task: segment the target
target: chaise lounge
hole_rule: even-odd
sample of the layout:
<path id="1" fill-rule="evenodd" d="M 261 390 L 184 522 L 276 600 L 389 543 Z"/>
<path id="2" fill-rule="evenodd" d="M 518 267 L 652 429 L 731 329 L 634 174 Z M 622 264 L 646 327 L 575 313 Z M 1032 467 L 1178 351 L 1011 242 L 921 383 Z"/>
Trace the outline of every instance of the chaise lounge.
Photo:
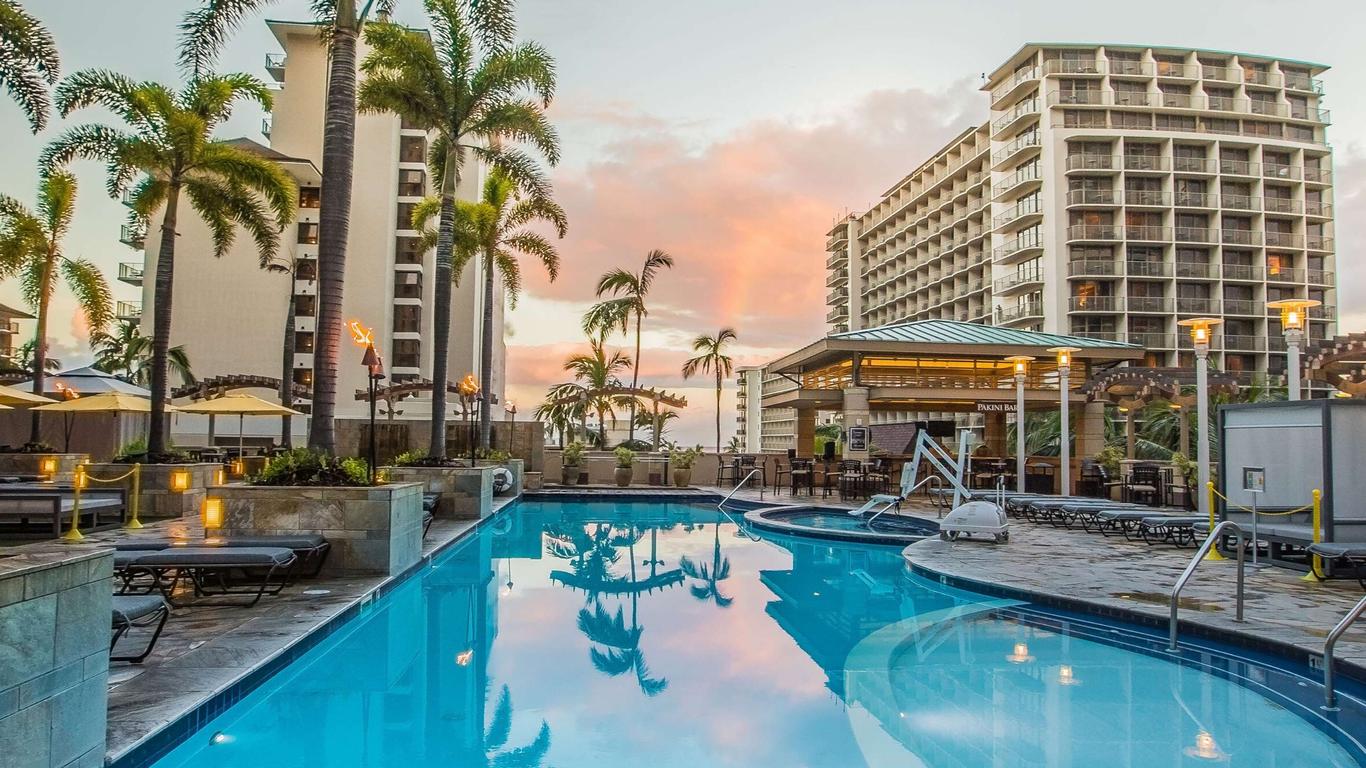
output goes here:
<path id="1" fill-rule="evenodd" d="M 249 602 L 200 602 L 199 605 L 229 605 L 254 606 L 265 594 L 276 595 L 289 583 L 293 569 L 300 559 L 293 550 L 281 547 L 211 547 L 175 547 L 149 552 L 128 551 L 115 553 L 115 568 L 121 572 L 124 593 L 137 588 L 134 583 L 144 576 L 150 581 L 143 587 L 148 594 L 155 589 L 173 606 L 179 607 L 173 596 L 176 585 L 182 581 L 190 581 L 196 598 L 222 595 L 252 597 Z"/>
<path id="2" fill-rule="evenodd" d="M 112 637 L 110 645 L 110 660 L 140 663 L 151 653 L 155 646 L 170 614 L 170 609 L 165 599 L 159 595 L 115 595 L 112 599 Z M 155 625 L 155 629 L 140 653 L 123 655 L 115 655 L 114 651 L 120 641 L 134 628 L 142 628 Z"/>

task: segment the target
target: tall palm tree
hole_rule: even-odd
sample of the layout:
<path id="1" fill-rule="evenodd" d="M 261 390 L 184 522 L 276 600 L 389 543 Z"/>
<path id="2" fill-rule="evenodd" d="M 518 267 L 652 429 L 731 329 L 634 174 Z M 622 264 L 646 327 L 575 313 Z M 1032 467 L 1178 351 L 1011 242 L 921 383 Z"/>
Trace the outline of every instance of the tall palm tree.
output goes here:
<path id="1" fill-rule="evenodd" d="M 43 25 L 15 0 L 0 0 L 0 81 L 19 105 L 35 135 L 45 127 L 50 107 L 48 87 L 56 83 L 59 75 L 59 55 L 53 38 Z"/>
<path id="2" fill-rule="evenodd" d="M 123 75 L 101 70 L 85 70 L 68 77 L 57 90 L 56 103 L 62 117 L 89 105 L 103 107 L 123 119 L 128 129 L 90 123 L 70 128 L 44 150 L 43 165 L 53 169 L 80 158 L 104 161 L 109 168 L 108 191 L 116 197 L 132 184 L 131 207 L 136 224 L 144 227 L 158 210 L 163 211 L 155 279 L 148 453 L 153 459 L 165 453 L 165 406 L 169 392 L 167 364 L 170 336 L 178 216 L 182 197 L 210 228 L 216 258 L 223 256 L 234 242 L 238 225 L 250 233 L 262 258 L 272 258 L 278 248 L 280 231 L 293 217 L 297 206 L 294 183 L 277 164 L 230 143 L 213 141 L 214 130 L 230 116 L 236 101 L 253 100 L 268 110 L 272 103 L 269 89 L 259 80 L 246 74 L 200 74 L 178 91 L 155 82 L 135 82 Z"/>
<path id="3" fill-rule="evenodd" d="M 15 199 L 0 195 L 0 276 L 19 275 L 24 299 L 35 311 L 37 319 L 33 359 L 33 392 L 40 395 L 44 392 L 50 303 L 59 281 L 64 282 L 75 297 L 79 308 L 93 332 L 102 332 L 114 318 L 112 293 L 100 270 L 91 261 L 67 257 L 62 243 L 69 231 L 74 214 L 77 191 L 76 178 L 64 170 L 46 174 L 40 179 L 36 210 L 31 210 Z M 39 441 L 39 414 L 35 411 L 31 420 L 31 442 Z"/>
<path id="4" fill-rule="evenodd" d="M 564 369 L 572 374 L 584 387 L 585 409 L 594 411 L 598 417 L 598 443 L 600 448 L 606 448 L 606 437 L 605 422 L 608 414 L 615 418 L 615 408 L 623 404 L 622 398 L 607 394 L 606 390 L 621 384 L 617 374 L 631 366 L 631 359 L 619 351 L 613 351 L 609 357 L 602 340 L 592 339 L 590 343 L 590 352 L 572 355 L 565 361 Z"/>
<path id="5" fill-rule="evenodd" d="M 634 419 L 635 425 L 638 429 L 649 429 L 651 434 L 652 449 L 658 451 L 667 431 L 669 422 L 679 419 L 678 411 L 671 410 L 663 410 L 655 412 L 639 411 Z"/>
<path id="6" fill-rule="evenodd" d="M 263 270 L 284 275 L 291 287 L 287 294 L 285 322 L 282 337 L 280 379 L 277 393 L 282 405 L 293 408 L 293 364 L 295 355 L 297 307 L 293 287 L 298 277 L 302 260 L 292 253 L 274 255 L 269 259 L 262 257 L 260 265 Z M 281 417 L 281 444 L 285 449 L 292 448 L 292 416 L 286 414 Z"/>
<path id="7" fill-rule="evenodd" d="M 610 270 L 600 278 L 596 288 L 596 295 L 601 299 L 606 296 L 611 296 L 606 302 L 619 306 L 621 316 L 634 319 L 635 335 L 635 356 L 632 369 L 632 389 L 638 386 L 641 355 L 641 336 L 643 320 L 649 314 L 645 301 L 659 270 L 670 269 L 674 266 L 674 258 L 663 250 L 656 249 L 647 253 L 641 271 L 636 274 L 620 268 Z M 637 399 L 632 397 L 629 439 L 634 440 Z"/>
<path id="8" fill-rule="evenodd" d="M 717 454 L 721 454 L 721 399 L 724 379 L 732 374 L 733 366 L 731 357 L 725 353 L 726 347 L 737 339 L 737 333 L 731 328 L 722 328 L 714 337 L 702 334 L 695 338 L 692 345 L 693 351 L 699 354 L 685 361 L 682 370 L 683 378 L 688 379 L 699 373 L 715 373 L 716 406 L 716 446 Z"/>
<path id="9" fill-rule="evenodd" d="M 36 340 L 30 339 L 19 346 L 14 352 L 13 363 L 20 371 L 32 373 L 35 363 L 35 357 L 37 345 Z M 61 370 L 62 364 L 60 360 L 47 356 L 44 365 L 48 372 L 55 372 Z"/>
<path id="10" fill-rule="evenodd" d="M 309 446 L 332 454 L 335 448 L 335 414 L 337 375 L 343 334 L 342 301 L 351 204 L 355 138 L 357 65 L 357 41 L 372 12 L 382 17 L 391 14 L 394 0 L 309 0 L 329 50 L 329 68 L 322 150 L 323 176 L 320 191 L 318 266 L 319 274 L 314 361 L 314 377 Z M 272 4 L 274 0 L 206 0 L 205 5 L 187 15 L 182 27 L 180 65 L 196 77 L 209 70 L 233 31 L 251 14 Z M 498 0 L 479 0 L 480 4 L 504 5 Z"/>
<path id="11" fill-rule="evenodd" d="M 482 743 L 485 765 L 497 768 L 537 768 L 542 765 L 551 744 L 551 733 L 547 722 L 543 719 L 534 740 L 525 746 L 506 749 L 511 732 L 513 713 L 512 702 L 508 686 L 503 684 L 491 721 L 483 734 Z"/>
<path id="12" fill-rule="evenodd" d="M 553 165 L 559 158 L 558 138 L 543 113 L 555 90 L 554 62 L 542 47 L 534 44 L 515 45 L 510 3 L 505 13 L 485 14 L 486 6 L 467 0 L 423 0 L 433 26 L 430 36 L 395 24 L 373 24 L 366 29 L 366 41 L 372 50 L 360 66 L 366 77 L 360 89 L 360 110 L 398 113 L 407 123 L 436 134 L 429 155 L 433 176 L 440 178 L 435 242 L 425 243 L 436 248 L 432 377 L 434 381 L 429 456 L 444 457 L 452 282 L 458 274 L 456 250 L 456 193 L 467 158 L 479 157 L 537 198 L 548 198 L 548 185 L 533 159 L 505 142 L 525 142 L 534 146 Z M 491 361 L 491 307 L 486 306 L 483 348 L 484 393 L 492 386 L 486 373 Z M 488 398 L 481 408 L 481 445 L 488 447 Z M 563 214 L 557 224 L 563 237 Z M 536 100 L 524 98 L 534 92 Z"/>
<path id="13" fill-rule="evenodd" d="M 150 383 L 152 339 L 143 335 L 137 322 L 124 320 L 118 322 L 113 333 L 107 332 L 92 333 L 89 344 L 96 357 L 93 367 L 117 375 L 131 383 L 145 386 Z M 168 348 L 167 362 L 170 373 L 175 375 L 184 385 L 196 381 L 186 349 L 183 344 Z"/>

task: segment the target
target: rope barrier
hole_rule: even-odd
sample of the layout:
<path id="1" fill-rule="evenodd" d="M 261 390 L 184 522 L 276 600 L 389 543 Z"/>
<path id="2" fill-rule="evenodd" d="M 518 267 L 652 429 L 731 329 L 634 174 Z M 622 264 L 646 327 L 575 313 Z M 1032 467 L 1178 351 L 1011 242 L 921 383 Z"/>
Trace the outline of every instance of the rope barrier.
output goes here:
<path id="1" fill-rule="evenodd" d="M 98 478 L 90 475 L 84 464 L 77 466 L 73 486 L 73 507 L 70 528 L 60 537 L 69 542 L 79 542 L 85 538 L 79 529 L 81 493 L 87 483 L 116 483 L 133 477 L 133 488 L 129 504 L 129 518 L 124 527 L 128 529 L 139 529 L 144 527 L 139 518 L 141 479 L 141 464 L 136 462 L 128 472 L 114 478 Z"/>
<path id="2" fill-rule="evenodd" d="M 1227 505 L 1239 510 L 1252 513 L 1256 516 L 1287 516 L 1311 511 L 1311 542 L 1316 544 L 1322 541 L 1321 520 L 1322 493 L 1320 489 L 1313 489 L 1311 494 L 1312 500 L 1309 504 L 1286 511 L 1272 512 L 1258 510 L 1232 503 L 1226 496 L 1215 489 L 1213 482 L 1208 482 L 1207 486 L 1210 497 L 1210 523 L 1212 531 L 1214 524 L 1215 497 L 1223 499 Z M 1324 580 L 1322 558 L 1313 554 L 1310 559 L 1310 571 L 1301 580 L 1315 582 Z M 1211 553 L 1217 552 L 1217 548 L 1212 548 Z M 1210 555 L 1206 559 L 1216 559 Z"/>

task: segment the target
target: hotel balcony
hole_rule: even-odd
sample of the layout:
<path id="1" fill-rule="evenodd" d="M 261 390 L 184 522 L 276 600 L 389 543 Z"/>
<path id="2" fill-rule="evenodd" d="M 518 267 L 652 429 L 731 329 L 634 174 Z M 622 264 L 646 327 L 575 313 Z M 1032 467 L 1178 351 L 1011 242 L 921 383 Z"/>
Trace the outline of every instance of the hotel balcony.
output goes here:
<path id="1" fill-rule="evenodd" d="M 1249 352 L 1259 352 L 1266 351 L 1266 337 L 1251 335 L 1236 335 L 1222 334 L 1223 349 L 1230 351 Z"/>
<path id="2" fill-rule="evenodd" d="M 1210 158 L 1178 156 L 1173 158 L 1173 170 L 1178 173 L 1199 174 L 1214 174 L 1218 169 L 1217 161 Z"/>
<path id="3" fill-rule="evenodd" d="M 1026 156 L 1026 154 L 1037 154 L 1033 150 L 1038 150 L 1041 146 L 1041 137 L 1039 131 L 1032 131 L 1023 134 L 1011 141 L 1000 151 L 991 156 L 991 165 L 993 170 L 1000 170 L 1002 166 L 1008 162 Z"/>
<path id="4" fill-rule="evenodd" d="M 1220 207 L 1220 197 L 1212 193 L 1199 192 L 1177 191 L 1173 197 L 1174 206 L 1182 208 L 1198 208 L 1203 209 Z"/>
<path id="5" fill-rule="evenodd" d="M 1032 269 L 1026 271 L 1013 273 L 996 280 L 993 285 L 993 294 L 1002 295 L 1042 285 L 1044 281 L 1042 270 L 1038 269 Z M 965 289 L 962 295 L 966 295 Z"/>
<path id="6" fill-rule="evenodd" d="M 1219 265 L 1205 262 L 1198 262 L 1176 261 L 1174 273 L 1177 278 L 1200 280 L 1218 280 L 1220 275 Z"/>
<path id="7" fill-rule="evenodd" d="M 1241 281 L 1260 282 L 1264 280 L 1264 267 L 1257 265 L 1223 264 L 1222 268 L 1223 280 L 1228 281 Z"/>
<path id="8" fill-rule="evenodd" d="M 1304 239 L 1302 236 L 1287 232 L 1267 231 L 1265 234 L 1265 242 L 1268 247 L 1289 248 L 1304 248 Z"/>
<path id="9" fill-rule="evenodd" d="M 270 115 L 262 118 L 261 128 L 260 133 L 267 139 L 271 138 L 273 127 L 273 121 Z"/>
<path id="10" fill-rule="evenodd" d="M 1069 263 L 1069 277 L 1108 277 L 1117 276 L 1122 273 L 1119 262 L 1112 260 L 1078 260 Z"/>
<path id="11" fill-rule="evenodd" d="M 1128 343 L 1135 344 L 1151 349 L 1171 349 L 1175 347 L 1175 335 L 1159 332 L 1129 331 L 1127 335 Z"/>
<path id="12" fill-rule="evenodd" d="M 1043 318 L 1043 302 L 1028 302 L 1013 306 L 998 308 L 995 314 L 995 322 L 999 325 L 1009 324 Z"/>
<path id="13" fill-rule="evenodd" d="M 118 267 L 117 280 L 133 286 L 142 286 L 144 272 L 143 265 L 138 263 L 120 263 Z"/>
<path id="14" fill-rule="evenodd" d="M 1220 173 L 1226 175 L 1256 177 L 1261 175 L 1260 164 L 1248 161 L 1225 159 L 1218 160 Z"/>
<path id="15" fill-rule="evenodd" d="M 1331 271 L 1311 269 L 1306 271 L 1307 281 L 1310 285 L 1331 286 L 1335 286 L 1335 273 Z"/>
<path id="16" fill-rule="evenodd" d="M 120 227 L 120 242 L 130 247 L 137 249 L 141 249 L 145 247 L 145 240 L 146 232 L 142 227 L 124 224 Z"/>
<path id="17" fill-rule="evenodd" d="M 1173 304 L 1170 298 L 1163 297 L 1129 296 L 1127 300 L 1127 309 L 1129 313 L 1159 314 L 1170 315 L 1173 310 Z"/>
<path id="18" fill-rule="evenodd" d="M 1303 283 L 1305 275 L 1303 270 L 1291 268 L 1279 267 L 1273 267 L 1268 269 L 1267 278 L 1267 282 Z"/>
<path id="19" fill-rule="evenodd" d="M 1068 241 L 1116 241 L 1121 239 L 1119 226 L 1111 224 L 1080 224 L 1068 226 Z"/>
<path id="20" fill-rule="evenodd" d="M 1039 237 L 1018 237 L 993 250 L 993 260 L 998 263 L 1004 263 L 1042 253 L 1043 249 L 1043 240 Z"/>
<path id="21" fill-rule="evenodd" d="M 834 308 L 829 311 L 826 316 L 826 323 L 835 323 L 848 317 L 848 311 L 847 307 L 842 305 Z"/>
<path id="22" fill-rule="evenodd" d="M 1104 70 L 1100 62 L 1095 60 L 1055 59 L 1044 62 L 1043 69 L 1044 74 L 1091 75 L 1104 75 Z"/>
<path id="23" fill-rule="evenodd" d="M 1069 301 L 1069 311 L 1074 312 L 1118 313 L 1124 311 L 1124 298 L 1119 296 L 1072 296 Z"/>
<path id="24" fill-rule="evenodd" d="M 992 123 L 991 134 L 993 139 L 1019 123 L 1029 117 L 1036 117 L 1040 111 L 1040 102 L 1036 97 L 1024 101 Z"/>
<path id="25" fill-rule="evenodd" d="M 1068 207 L 1115 207 L 1119 205 L 1117 193 L 1111 189 L 1076 189 L 1068 191 L 1067 203 Z"/>
<path id="26" fill-rule="evenodd" d="M 1041 200 L 1034 198 L 1028 198 L 1019 202 L 1012 206 L 1004 213 L 995 217 L 992 223 L 994 229 L 1000 229 L 1012 224 L 1021 225 L 1028 221 L 1036 220 L 1042 217 L 1043 212 Z"/>
<path id="27" fill-rule="evenodd" d="M 115 315 L 117 319 L 125 321 L 137 321 L 141 319 L 142 315 L 142 301 L 129 302 L 125 301 L 118 301 L 116 304 Z"/>
<path id="28" fill-rule="evenodd" d="M 1295 74 L 1284 74 L 1285 89 L 1306 93 L 1323 94 L 1323 84 L 1322 80 L 1305 75 Z"/>
<path id="29" fill-rule="evenodd" d="M 1311 250 L 1322 251 L 1332 251 L 1334 246 L 1333 238 L 1319 235 L 1308 235 L 1306 238 L 1306 247 Z"/>
<path id="30" fill-rule="evenodd" d="M 1176 297 L 1176 313 L 1183 314 L 1216 315 L 1221 314 L 1221 304 L 1219 299 L 1199 297 Z"/>
<path id="31" fill-rule="evenodd" d="M 1124 226 L 1124 238 L 1131 241 L 1152 242 L 1170 242 L 1172 238 L 1172 229 L 1164 226 L 1134 225 Z"/>
<path id="32" fill-rule="evenodd" d="M 1111 155 L 1089 154 L 1072 154 L 1067 157 L 1065 167 L 1067 171 L 1110 171 L 1117 170 L 1120 164 L 1118 158 Z"/>
<path id="33" fill-rule="evenodd" d="M 1308 316 L 1310 319 L 1323 320 L 1335 320 L 1337 316 L 1336 307 L 1329 305 L 1323 305 L 1316 307 L 1312 307 L 1308 309 Z"/>
<path id="34" fill-rule="evenodd" d="M 286 55 L 278 53 L 268 53 L 265 57 L 265 68 L 267 71 L 276 82 L 284 82 L 285 76 Z"/>
<path id="35" fill-rule="evenodd" d="M 1265 315 L 1265 307 L 1264 303 L 1260 301 L 1240 299 L 1223 299 L 1223 311 L 1225 315 L 1255 317 Z"/>
<path id="36" fill-rule="evenodd" d="M 1173 273 L 1172 264 L 1162 261 L 1154 260 L 1132 259 L 1126 262 L 1126 269 L 1128 276 L 1146 278 L 1171 277 Z"/>
<path id="37" fill-rule="evenodd" d="M 1254 211 L 1259 210 L 1259 198 L 1245 195 L 1221 194 L 1219 197 L 1219 206 L 1226 209 L 1237 210 Z"/>
<path id="38" fill-rule="evenodd" d="M 1037 66 L 1015 73 L 1007 80 L 992 90 L 990 99 L 993 107 L 1013 95 L 1023 92 L 1027 86 L 1037 81 L 1041 75 L 1041 71 Z"/>
<path id="39" fill-rule="evenodd" d="M 1305 214 L 1308 216 L 1322 218 L 1333 218 L 1333 207 L 1331 203 L 1320 202 L 1316 201 L 1306 201 L 1304 204 Z"/>
<path id="40" fill-rule="evenodd" d="M 1179 243 L 1212 243 L 1217 242 L 1215 238 L 1213 229 L 1206 227 L 1185 227 L 1179 226 L 1174 228 L 1174 240 Z"/>
<path id="41" fill-rule="evenodd" d="M 1221 240 L 1224 244 L 1239 245 L 1250 245 L 1252 246 L 1261 245 L 1262 241 L 1262 232 L 1258 230 L 1230 229 L 1223 229 L 1221 232 Z"/>
<path id="42" fill-rule="evenodd" d="M 1167 207 L 1171 205 L 1171 199 L 1166 192 L 1155 190 L 1126 190 L 1124 194 L 1124 202 L 1126 206 L 1136 207 Z"/>

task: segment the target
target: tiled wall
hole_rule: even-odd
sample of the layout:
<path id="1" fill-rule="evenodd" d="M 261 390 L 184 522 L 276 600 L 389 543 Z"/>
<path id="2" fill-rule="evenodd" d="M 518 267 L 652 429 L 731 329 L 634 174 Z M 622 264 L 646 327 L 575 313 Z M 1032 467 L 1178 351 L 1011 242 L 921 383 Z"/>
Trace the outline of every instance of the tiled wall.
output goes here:
<path id="1" fill-rule="evenodd" d="M 110 636 L 112 552 L 102 551 L 43 565 L 0 571 L 0 763 L 10 768 L 47 768 L 102 765 L 104 760 L 109 640 Z"/>

